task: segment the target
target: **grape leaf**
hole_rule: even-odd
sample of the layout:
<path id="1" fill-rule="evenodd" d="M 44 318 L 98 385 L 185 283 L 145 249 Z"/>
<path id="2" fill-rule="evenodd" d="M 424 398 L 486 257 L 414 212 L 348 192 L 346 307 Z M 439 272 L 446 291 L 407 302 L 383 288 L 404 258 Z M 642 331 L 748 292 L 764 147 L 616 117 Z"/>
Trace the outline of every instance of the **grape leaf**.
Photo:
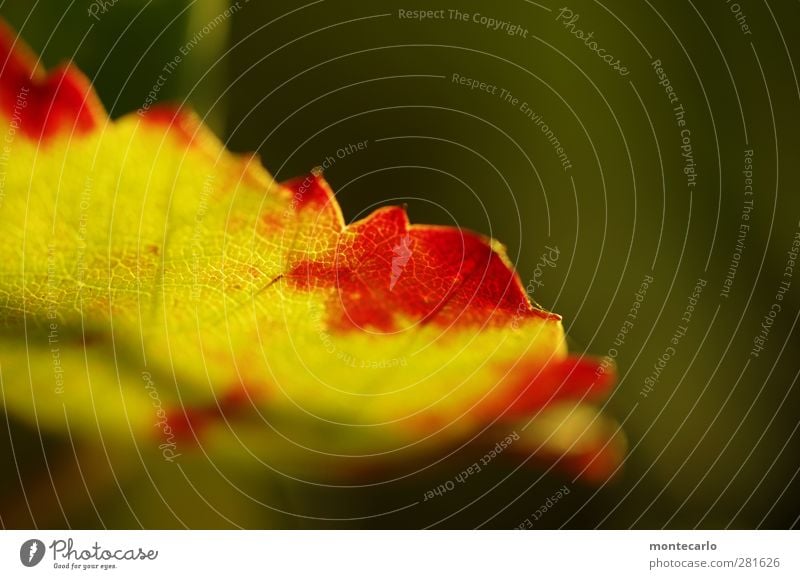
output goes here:
<path id="1" fill-rule="evenodd" d="M 254 156 L 235 156 L 189 111 L 160 106 L 111 121 L 87 79 L 69 63 L 47 74 L 11 29 L 0 28 L 0 129 L 4 134 L 0 166 L 0 222 L 5 240 L 0 247 L 0 371 L 3 404 L 10 413 L 45 430 L 85 439 L 131 437 L 162 450 L 168 460 L 196 451 L 259 456 L 274 468 L 288 472 L 356 476 L 370 463 L 403 463 L 472 443 L 491 445 L 513 433 L 507 453 L 554 462 L 587 478 L 602 479 L 614 472 L 622 458 L 624 439 L 616 423 L 591 405 L 606 396 L 614 380 L 613 369 L 595 359 L 568 355 L 561 318 L 531 303 L 501 244 L 459 228 L 410 224 L 404 208 L 386 207 L 347 227 L 333 193 L 320 173 L 277 184 Z"/>

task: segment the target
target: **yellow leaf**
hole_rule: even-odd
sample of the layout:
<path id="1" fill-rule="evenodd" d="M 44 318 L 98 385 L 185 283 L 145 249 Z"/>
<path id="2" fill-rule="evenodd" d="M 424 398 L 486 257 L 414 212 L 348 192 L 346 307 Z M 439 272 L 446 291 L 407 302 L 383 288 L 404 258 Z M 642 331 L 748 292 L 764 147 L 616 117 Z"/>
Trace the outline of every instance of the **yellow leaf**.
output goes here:
<path id="1" fill-rule="evenodd" d="M 10 412 L 40 428 L 90 438 L 132 437 L 162 450 L 167 461 L 196 450 L 257 456 L 278 470 L 351 477 L 374 463 L 401 463 L 493 433 L 502 438 L 511 427 L 522 431 L 514 451 L 560 461 L 596 478 L 609 475 L 622 458 L 618 437 L 613 454 L 602 453 L 602 468 L 589 468 L 616 430 L 585 403 L 605 395 L 614 377 L 596 361 L 568 356 L 560 317 L 532 306 L 501 245 L 472 232 L 448 227 L 410 225 L 404 209 L 390 206 L 346 227 L 332 191 L 319 173 L 278 185 L 253 156 L 234 156 L 190 113 L 161 107 L 113 121 L 108 118 L 85 77 L 69 65 L 47 75 L 33 68 L 34 59 L 7 28 L 0 32 L 0 129 L 6 132 L 0 166 L 0 221 L 5 240 L 0 249 L 0 293 L 2 402 Z"/>

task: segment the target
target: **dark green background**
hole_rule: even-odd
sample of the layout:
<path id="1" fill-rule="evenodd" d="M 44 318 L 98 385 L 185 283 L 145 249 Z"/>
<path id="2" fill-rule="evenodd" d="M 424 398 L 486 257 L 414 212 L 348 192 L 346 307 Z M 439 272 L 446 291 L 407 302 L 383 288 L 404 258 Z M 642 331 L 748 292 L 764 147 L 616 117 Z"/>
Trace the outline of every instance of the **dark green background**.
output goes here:
<path id="1" fill-rule="evenodd" d="M 350 221 L 381 205 L 406 202 L 413 221 L 455 224 L 492 235 L 506 244 L 524 282 L 530 280 L 546 244 L 562 250 L 556 267 L 545 270 L 535 300 L 563 315 L 573 350 L 606 355 L 645 275 L 654 277 L 638 319 L 617 357 L 621 379 L 607 410 L 624 422 L 631 448 L 621 477 L 599 489 L 570 483 L 573 492 L 535 524 L 539 527 L 789 527 L 797 524 L 798 420 L 798 278 L 794 282 L 761 356 L 748 362 L 752 341 L 774 298 L 800 217 L 798 117 L 800 90 L 792 61 L 800 63 L 800 3 L 739 1 L 752 35 L 743 34 L 725 0 L 610 2 L 572 0 L 566 5 L 581 17 L 575 26 L 594 33 L 597 42 L 632 71 L 622 78 L 555 20 L 560 4 L 527 1 L 427 3 L 321 1 L 317 3 L 241 1 L 241 10 L 200 44 L 164 87 L 159 99 L 190 103 L 236 151 L 259 150 L 267 167 L 280 179 L 304 173 L 347 144 L 368 140 L 368 149 L 339 160 L 326 172 Z M 505 464 L 446 496 L 390 516 L 330 521 L 324 518 L 363 517 L 407 504 L 470 464 L 454 456 L 432 473 L 368 490 L 299 487 L 254 476 L 249 483 L 265 502 L 306 518 L 275 513 L 258 505 L 237 503 L 223 483 L 208 480 L 207 491 L 228 521 L 194 497 L 174 496 L 175 515 L 128 489 L 131 506 L 123 506 L 119 492 L 97 497 L 99 515 L 81 502 L 37 521 L 6 516 L 4 525 L 95 526 L 190 526 L 401 526 L 514 527 L 570 479 L 539 473 Z M 194 33 L 228 5 L 223 1 L 120 1 L 96 22 L 87 15 L 88 2 L 5 0 L 0 12 L 51 66 L 71 56 L 93 80 L 112 117 L 140 108 L 163 66 Z M 542 132 L 516 108 L 494 96 L 452 83 L 454 73 L 506 88 L 543 116 L 569 155 L 573 168 L 565 172 Z M 698 173 L 698 186 L 690 193 L 683 174 L 679 132 L 666 95 L 649 63 L 660 58 L 686 111 Z M 755 194 L 751 225 L 729 299 L 719 295 L 735 247 L 743 203 L 743 150 L 754 149 Z M 454 8 L 519 24 L 528 30 L 527 39 L 448 19 L 423 22 L 398 19 L 399 9 Z M 639 396 L 644 382 L 675 331 L 697 278 L 708 280 L 687 334 L 650 397 Z M 23 484 L 45 477 L 38 437 L 12 422 L 16 453 L 25 454 Z M 2 442 L 4 502 L 18 498 L 20 484 L 8 440 Z M 62 441 L 47 441 L 51 456 L 70 448 Z"/>

